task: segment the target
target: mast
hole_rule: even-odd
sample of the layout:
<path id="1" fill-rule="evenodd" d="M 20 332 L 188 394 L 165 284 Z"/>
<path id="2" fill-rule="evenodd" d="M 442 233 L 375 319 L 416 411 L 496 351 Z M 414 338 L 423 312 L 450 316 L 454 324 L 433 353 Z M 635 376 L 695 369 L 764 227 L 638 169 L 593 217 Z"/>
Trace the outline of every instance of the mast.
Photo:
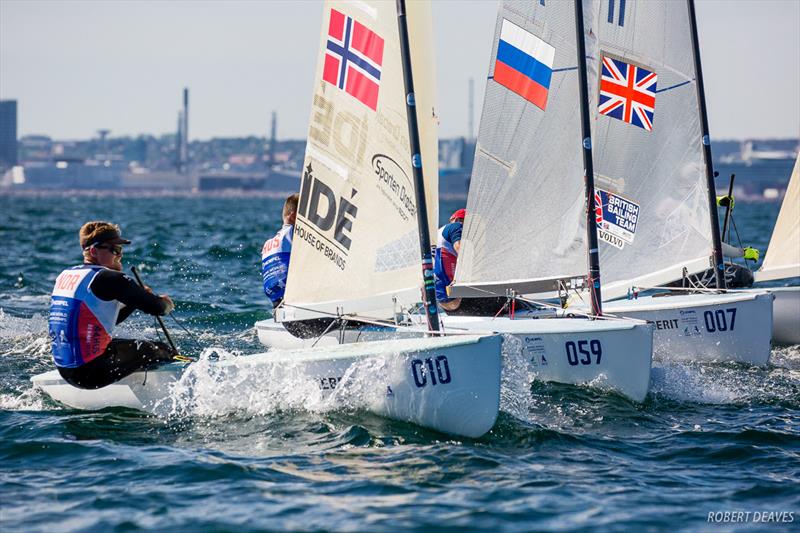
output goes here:
<path id="1" fill-rule="evenodd" d="M 732 203 L 733 194 L 733 190 L 735 178 L 735 173 L 730 176 L 728 195 L 728 205 L 726 206 L 724 218 L 723 227 L 721 233 L 721 239 L 727 240 L 728 228 L 729 223 L 732 212 L 733 202 Z"/>
<path id="2" fill-rule="evenodd" d="M 699 50 L 699 43 L 696 20 L 694 0 L 687 0 L 690 20 L 694 61 L 697 85 L 697 96 L 700 113 L 702 132 L 703 155 L 705 163 L 709 211 L 710 215 L 713 244 L 713 264 L 717 288 L 725 290 L 726 288 L 720 231 L 716 201 L 716 192 L 713 173 L 709 130 L 702 72 Z"/>
<path id="3" fill-rule="evenodd" d="M 602 307 L 598 242 L 595 216 L 594 201 L 595 191 L 591 139 L 591 131 L 588 105 L 589 101 L 584 29 L 583 0 L 574 0 L 578 67 L 580 90 L 580 104 L 583 154 L 586 204 L 586 222 L 588 253 L 588 280 L 591 298 L 592 313 L 596 316 L 602 316 Z"/>
<path id="4" fill-rule="evenodd" d="M 429 222 L 427 218 L 427 207 L 424 186 L 420 143 L 410 53 L 405 0 L 396 0 L 397 12 L 400 40 L 401 59 L 403 70 L 408 124 L 417 210 L 417 217 L 424 286 L 424 305 L 430 331 L 439 331 L 439 320 L 433 273 L 433 266 L 429 233 Z"/>

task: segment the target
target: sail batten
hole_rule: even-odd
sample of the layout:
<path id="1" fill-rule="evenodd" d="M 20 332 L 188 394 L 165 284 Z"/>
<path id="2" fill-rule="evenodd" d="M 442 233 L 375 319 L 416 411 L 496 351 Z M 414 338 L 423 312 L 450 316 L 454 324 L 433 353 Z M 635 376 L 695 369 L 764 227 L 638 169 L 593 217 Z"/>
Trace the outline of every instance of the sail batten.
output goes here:
<path id="1" fill-rule="evenodd" d="M 534 296 L 538 298 L 552 298 L 574 289 L 579 290 L 585 286 L 585 274 L 563 278 L 511 279 L 492 282 L 488 281 L 478 283 L 454 285 L 449 288 L 448 293 L 449 297 L 463 297 L 470 298 L 517 295 L 524 296 Z"/>

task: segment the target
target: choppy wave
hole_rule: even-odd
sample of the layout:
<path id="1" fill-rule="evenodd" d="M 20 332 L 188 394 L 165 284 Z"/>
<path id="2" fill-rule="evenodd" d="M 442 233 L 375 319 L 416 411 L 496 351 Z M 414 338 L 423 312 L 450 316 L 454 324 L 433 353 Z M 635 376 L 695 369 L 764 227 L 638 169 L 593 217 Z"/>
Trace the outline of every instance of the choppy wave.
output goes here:
<path id="1" fill-rule="evenodd" d="M 479 439 L 457 439 L 410 424 L 369 414 L 370 391 L 363 376 L 380 371 L 378 360 L 353 369 L 333 396 L 325 397 L 305 379 L 272 381 L 269 375 L 253 374 L 229 380 L 219 374 L 213 358 L 230 359 L 261 351 L 252 323 L 271 315 L 260 287 L 258 250 L 262 241 L 279 227 L 280 202 L 261 198 L 211 198 L 23 197 L 12 200 L 0 196 L 0 240 L 14 244 L 0 258 L 0 523 L 3 530 L 95 529 L 362 530 L 498 529 L 516 531 L 551 529 L 706 529 L 708 511 L 740 510 L 800 510 L 796 479 L 800 477 L 800 347 L 774 348 L 770 365 L 762 369 L 733 364 L 655 363 L 648 401 L 640 405 L 598 388 L 531 382 L 526 363 L 511 341 L 504 346 L 500 417 L 490 433 Z M 155 291 L 175 297 L 180 324 L 169 318 L 166 323 L 183 352 L 200 357 L 173 387 L 164 416 L 152 416 L 123 408 L 81 413 L 58 405 L 31 386 L 30 376 L 52 369 L 46 321 L 49 293 L 58 270 L 80 260 L 76 231 L 85 220 L 106 218 L 118 222 L 133 241 L 124 258 L 126 265 L 136 264 Z M 160 331 L 150 318 L 132 317 L 118 330 L 121 336 L 156 339 Z M 768 235 L 742 235 L 763 251 Z M 447 204 L 444 213 L 461 205 Z"/>
<path id="2" fill-rule="evenodd" d="M 236 364 L 242 355 L 215 348 L 205 350 L 198 361 L 189 365 L 176 383 L 171 385 L 169 396 L 159 408 L 170 417 L 203 416 L 210 417 L 228 416 L 237 414 L 243 416 L 264 415 L 289 410 L 299 410 L 313 413 L 364 410 L 382 399 L 383 392 L 378 397 L 374 385 L 374 376 L 385 374 L 387 361 L 383 358 L 371 358 L 351 365 L 330 393 L 326 394 L 316 381 L 308 379 L 301 367 L 293 368 L 289 365 L 260 365 Z"/>

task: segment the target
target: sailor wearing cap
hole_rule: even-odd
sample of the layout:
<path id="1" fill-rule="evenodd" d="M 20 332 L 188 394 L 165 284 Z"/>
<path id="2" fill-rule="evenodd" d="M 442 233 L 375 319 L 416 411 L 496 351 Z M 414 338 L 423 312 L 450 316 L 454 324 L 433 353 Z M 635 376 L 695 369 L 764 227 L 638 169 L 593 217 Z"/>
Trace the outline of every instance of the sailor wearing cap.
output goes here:
<path id="1" fill-rule="evenodd" d="M 460 298 L 452 299 L 448 297 L 446 289 L 453 281 L 459 252 L 464 220 L 466 216 L 466 209 L 458 209 L 450 216 L 449 223 L 439 229 L 438 233 L 436 250 L 434 261 L 435 288 L 437 301 L 442 309 L 449 311 L 453 311 L 459 308 L 461 302 Z"/>
<path id="2" fill-rule="evenodd" d="M 49 332 L 52 343 L 52 351 L 56 366 L 62 377 L 73 386 L 89 389 L 104 387 L 134 372 L 173 359 L 173 353 L 166 344 L 130 339 L 112 339 L 113 328 L 138 309 L 152 315 L 166 315 L 175 307 L 168 295 L 157 296 L 147 288 L 142 288 L 122 272 L 123 245 L 130 244 L 129 240 L 122 238 L 119 226 L 108 222 L 94 221 L 83 225 L 78 233 L 85 263 L 66 269 L 57 277 L 52 295 L 49 322 Z"/>

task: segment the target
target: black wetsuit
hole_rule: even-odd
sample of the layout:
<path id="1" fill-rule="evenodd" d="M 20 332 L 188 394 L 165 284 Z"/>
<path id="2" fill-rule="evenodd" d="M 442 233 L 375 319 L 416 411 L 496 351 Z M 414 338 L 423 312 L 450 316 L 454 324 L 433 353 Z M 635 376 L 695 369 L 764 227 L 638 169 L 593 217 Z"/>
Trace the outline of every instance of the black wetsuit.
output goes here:
<path id="1" fill-rule="evenodd" d="M 60 374 L 69 383 L 80 388 L 95 389 L 109 385 L 136 371 L 154 367 L 161 363 L 172 361 L 174 353 L 171 348 L 164 343 L 130 339 L 118 339 L 114 338 L 102 354 L 89 362 L 75 368 L 67 368 L 57 367 Z M 152 315 L 164 315 L 166 310 L 166 303 L 159 297 L 144 290 L 130 278 L 121 272 L 105 269 L 97 274 L 90 287 L 93 294 L 103 301 L 116 300 L 126 305 L 119 312 L 116 324 L 120 323 L 130 316 L 137 309 Z"/>

